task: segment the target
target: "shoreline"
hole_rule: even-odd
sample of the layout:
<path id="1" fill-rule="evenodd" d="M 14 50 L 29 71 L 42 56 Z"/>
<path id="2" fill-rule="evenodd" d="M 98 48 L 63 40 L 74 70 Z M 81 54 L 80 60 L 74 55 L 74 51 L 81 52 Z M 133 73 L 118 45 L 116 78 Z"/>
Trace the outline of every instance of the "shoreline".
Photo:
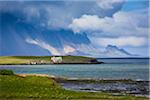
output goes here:
<path id="1" fill-rule="evenodd" d="M 114 92 L 116 91 L 109 91 L 111 92 L 105 91 L 96 91 L 96 92 L 87 88 L 85 88 L 78 90 L 71 89 L 67 88 L 60 83 L 50 78 L 48 78 L 46 74 L 19 74 L 21 76 L 17 76 L 18 74 L 7 74 L 5 71 L 5 74 L 0 75 L 1 80 L 3 80 L 0 83 L 2 87 L 4 87 L 2 91 L 1 90 L 0 98 L 3 99 L 16 99 L 18 100 L 22 98 L 23 99 L 30 99 L 28 98 L 34 99 L 38 99 L 42 100 L 49 99 L 82 99 L 84 100 L 89 99 L 93 100 L 106 99 L 110 100 L 111 99 L 117 100 L 128 99 L 135 99 L 133 100 L 139 99 L 143 100 L 147 100 L 150 98 L 146 95 L 136 95 L 125 93 L 120 93 L 122 92 L 116 93 Z M 85 84 L 78 84 L 78 86 L 80 85 L 86 86 Z M 34 76 L 32 77 L 26 77 L 28 76 Z M 7 72 L 9 72 L 8 70 Z M 37 77 L 38 76 L 40 77 Z"/>
<path id="2" fill-rule="evenodd" d="M 82 64 L 104 64 L 104 62 L 98 62 L 96 63 L 53 63 L 41 64 L 0 64 L 1 65 L 63 65 L 70 64 L 68 65 L 77 64 L 75 65 Z"/>
<path id="3" fill-rule="evenodd" d="M 91 57 L 79 56 L 74 56 L 68 55 L 64 56 L 60 55 L 58 56 L 0 56 L 0 65 L 42 65 L 57 64 L 100 64 L 104 62 L 100 61 L 99 61 L 95 58 Z"/>
<path id="4" fill-rule="evenodd" d="M 102 92 L 111 93 L 113 95 L 118 95 L 122 94 L 126 95 L 130 94 L 131 95 L 138 96 L 149 97 L 149 88 L 146 88 L 150 86 L 149 85 L 150 81 L 139 80 L 123 79 L 99 79 L 83 78 L 73 78 L 57 77 L 53 75 L 43 74 L 14 74 L 21 77 L 33 76 L 46 77 L 50 79 L 52 79 L 62 86 L 64 89 L 69 90 L 85 92 Z"/>
<path id="5" fill-rule="evenodd" d="M 89 82 L 87 81 L 96 82 L 103 82 L 101 81 L 106 82 L 112 82 L 110 81 L 117 82 L 150 82 L 150 80 L 146 80 L 138 79 L 135 80 L 131 79 L 115 79 L 101 78 L 102 79 L 98 78 L 100 79 L 94 78 L 83 78 L 69 77 L 71 78 L 65 77 L 58 77 L 54 75 L 44 74 L 39 74 L 33 73 L 29 74 L 25 73 L 20 73 L 22 74 L 15 74 L 15 75 L 23 77 L 32 76 L 36 76 L 45 77 L 52 78 L 58 80 L 56 79 L 60 80 L 64 81 L 62 80 L 73 81 L 80 81 L 87 82 L 85 81 Z"/>
<path id="6" fill-rule="evenodd" d="M 15 74 L 15 75 L 23 77 L 31 76 L 35 76 L 46 77 L 53 77 L 48 75 L 49 74 Z"/>

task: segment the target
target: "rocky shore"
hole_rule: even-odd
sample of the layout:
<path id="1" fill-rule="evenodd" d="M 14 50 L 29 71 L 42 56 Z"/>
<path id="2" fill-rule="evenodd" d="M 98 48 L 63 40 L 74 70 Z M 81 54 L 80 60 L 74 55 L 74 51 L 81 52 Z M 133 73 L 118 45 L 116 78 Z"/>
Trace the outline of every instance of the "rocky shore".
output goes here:
<path id="1" fill-rule="evenodd" d="M 114 95 L 125 95 L 129 94 L 137 96 L 143 96 L 148 97 L 149 95 L 149 81 L 139 81 L 127 79 L 116 80 L 100 79 L 84 79 L 68 78 L 56 77 L 52 75 L 42 74 L 17 74 L 17 75 L 22 77 L 31 76 L 38 76 L 47 77 L 54 80 L 58 83 L 64 88 L 67 90 L 81 91 L 88 92 L 105 92 L 110 93 Z"/>
<path id="2" fill-rule="evenodd" d="M 61 84 L 65 89 L 79 91 L 96 92 L 106 92 L 116 95 L 125 94 L 123 95 L 130 94 L 138 96 L 149 96 L 149 81 L 141 81 L 125 80 L 121 79 L 123 80 L 88 80 L 90 79 L 86 80 L 87 79 L 80 80 L 80 79 L 78 80 L 57 80 L 57 82 Z"/>

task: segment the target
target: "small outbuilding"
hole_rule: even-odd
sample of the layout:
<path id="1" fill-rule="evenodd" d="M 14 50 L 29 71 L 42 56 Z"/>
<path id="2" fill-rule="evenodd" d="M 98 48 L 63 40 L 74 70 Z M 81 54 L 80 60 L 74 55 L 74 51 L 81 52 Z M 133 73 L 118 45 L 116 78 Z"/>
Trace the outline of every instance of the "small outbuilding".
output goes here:
<path id="1" fill-rule="evenodd" d="M 62 63 L 63 60 L 62 57 L 51 57 L 51 62 L 54 63 Z"/>

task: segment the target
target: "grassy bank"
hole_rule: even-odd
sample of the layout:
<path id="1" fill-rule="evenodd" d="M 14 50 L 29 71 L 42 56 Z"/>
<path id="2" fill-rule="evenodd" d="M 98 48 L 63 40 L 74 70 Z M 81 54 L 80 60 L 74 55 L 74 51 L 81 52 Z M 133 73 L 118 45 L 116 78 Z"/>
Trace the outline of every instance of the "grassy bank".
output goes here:
<path id="1" fill-rule="evenodd" d="M 53 80 L 47 77 L 33 76 L 21 77 L 14 75 L 0 75 L 0 99 L 2 100 L 6 99 L 17 100 L 25 100 L 29 99 L 44 100 L 58 99 L 63 100 L 70 100 L 68 99 L 75 100 L 79 99 L 82 100 L 88 100 L 86 99 L 93 100 L 130 100 L 148 100 L 147 98 L 141 97 L 129 96 L 131 95 L 123 96 L 114 96 L 110 94 L 105 93 L 83 92 L 78 92 L 67 90 L 65 90 L 58 84 Z"/>
<path id="2" fill-rule="evenodd" d="M 25 64 L 29 64 L 29 63 L 34 61 L 35 62 L 39 62 L 43 61 L 41 62 L 44 62 L 39 64 L 52 64 L 51 60 L 51 56 L 0 56 L 0 65 L 10 65 Z M 72 64 L 76 63 L 76 64 L 80 63 L 78 64 L 83 63 L 98 63 L 96 59 L 94 58 L 79 56 L 61 56 L 63 60 L 63 62 L 61 63 L 68 64 Z"/>

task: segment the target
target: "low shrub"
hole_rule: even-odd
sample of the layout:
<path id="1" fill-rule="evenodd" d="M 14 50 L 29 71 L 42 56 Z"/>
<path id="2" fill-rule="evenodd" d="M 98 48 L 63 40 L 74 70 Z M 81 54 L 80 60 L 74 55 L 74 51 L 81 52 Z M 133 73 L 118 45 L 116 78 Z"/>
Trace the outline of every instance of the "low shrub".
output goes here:
<path id="1" fill-rule="evenodd" d="M 14 75 L 13 71 L 11 70 L 2 69 L 1 71 L 0 69 L 0 75 Z"/>

